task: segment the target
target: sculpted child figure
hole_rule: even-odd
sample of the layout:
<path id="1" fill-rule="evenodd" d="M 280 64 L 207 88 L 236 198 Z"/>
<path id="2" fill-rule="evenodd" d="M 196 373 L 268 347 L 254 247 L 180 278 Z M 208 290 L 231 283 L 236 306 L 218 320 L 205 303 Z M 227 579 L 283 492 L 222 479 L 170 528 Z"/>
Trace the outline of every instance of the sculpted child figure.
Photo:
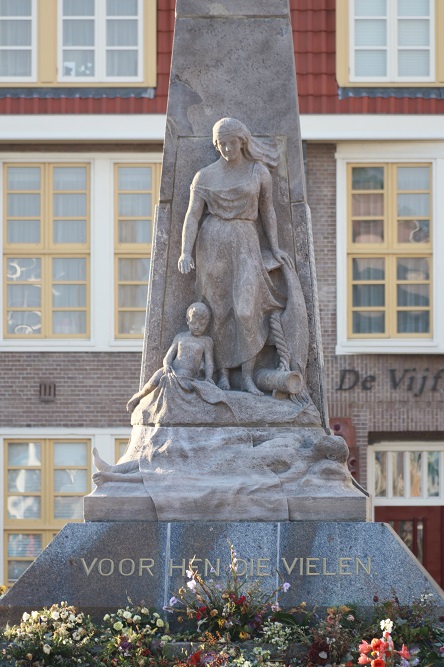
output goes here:
<path id="1" fill-rule="evenodd" d="M 134 395 L 127 404 L 127 411 L 132 413 L 142 399 L 157 390 L 169 390 L 169 400 L 174 403 L 174 395 L 184 391 L 191 394 L 198 391 L 202 399 L 211 403 L 223 402 L 222 392 L 215 387 L 212 378 L 214 366 L 213 357 L 213 340 L 208 336 L 204 335 L 210 321 L 211 315 L 209 308 L 203 303 L 198 302 L 189 306 L 187 313 L 188 332 L 181 332 L 175 336 L 173 342 L 163 360 L 163 367 L 154 374 L 139 392 Z M 94 463 L 99 472 L 93 473 L 93 481 L 98 486 L 109 481 L 132 482 L 142 482 L 142 476 L 140 472 L 138 459 L 111 466 L 101 459 L 95 447 L 93 453 Z M 204 387 L 205 383 L 199 382 L 199 376 L 203 366 L 204 380 L 212 385 L 212 389 L 205 391 Z M 170 381 L 175 382 L 171 387 Z M 166 386 L 162 388 L 162 381 Z"/>
<path id="2" fill-rule="evenodd" d="M 131 413 L 142 399 L 157 388 L 163 376 L 167 373 L 173 371 L 176 376 L 187 378 L 197 378 L 202 364 L 204 364 L 205 380 L 214 384 L 212 378 L 214 368 L 213 355 L 213 340 L 208 336 L 203 335 L 207 329 L 211 316 L 209 308 L 203 303 L 198 302 L 191 305 L 187 310 L 187 322 L 189 331 L 180 333 L 176 335 L 163 361 L 163 367 L 154 373 L 142 389 L 131 398 L 127 405 L 127 411 Z"/>

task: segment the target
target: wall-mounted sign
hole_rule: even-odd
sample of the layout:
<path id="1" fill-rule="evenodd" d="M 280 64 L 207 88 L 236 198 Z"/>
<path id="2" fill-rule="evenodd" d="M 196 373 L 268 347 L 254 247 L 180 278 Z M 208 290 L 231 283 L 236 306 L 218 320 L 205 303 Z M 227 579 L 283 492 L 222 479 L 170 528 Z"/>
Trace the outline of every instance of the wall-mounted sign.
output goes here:
<path id="1" fill-rule="evenodd" d="M 421 371 L 414 368 L 395 369 L 391 368 L 386 370 L 386 376 L 382 378 L 384 384 L 388 383 L 390 389 L 394 391 L 400 390 L 410 392 L 415 397 L 419 397 L 425 392 L 435 392 L 444 390 L 444 367 L 430 374 L 428 367 Z M 372 391 L 382 379 L 372 374 L 365 374 L 355 369 L 343 369 L 340 374 L 339 383 L 335 391 L 350 391 L 354 389 L 359 389 L 365 391 Z"/>

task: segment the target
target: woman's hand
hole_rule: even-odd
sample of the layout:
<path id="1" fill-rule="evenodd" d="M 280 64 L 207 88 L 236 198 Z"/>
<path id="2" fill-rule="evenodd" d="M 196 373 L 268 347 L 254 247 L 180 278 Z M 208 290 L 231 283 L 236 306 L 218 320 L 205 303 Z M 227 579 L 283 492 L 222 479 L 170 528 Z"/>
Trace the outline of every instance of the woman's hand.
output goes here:
<path id="1" fill-rule="evenodd" d="M 277 248 L 272 251 L 275 258 L 281 265 L 284 264 L 289 268 L 294 270 L 295 268 L 294 262 L 290 255 L 284 251 L 278 248 Z"/>
<path id="2" fill-rule="evenodd" d="M 178 269 L 182 274 L 186 274 L 190 272 L 190 270 L 195 268 L 195 264 L 193 259 L 190 254 L 182 253 L 178 261 Z"/>

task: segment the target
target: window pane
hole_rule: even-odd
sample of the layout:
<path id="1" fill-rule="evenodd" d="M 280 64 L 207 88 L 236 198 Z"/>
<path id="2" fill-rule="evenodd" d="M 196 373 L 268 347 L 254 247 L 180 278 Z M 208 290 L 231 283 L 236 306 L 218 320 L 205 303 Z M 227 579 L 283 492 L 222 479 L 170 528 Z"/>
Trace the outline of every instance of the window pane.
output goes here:
<path id="1" fill-rule="evenodd" d="M 19 443 L 8 443 L 8 466 L 41 466 L 41 444 L 32 442 L 21 442 Z"/>
<path id="2" fill-rule="evenodd" d="M 386 0 L 355 0 L 355 16 L 382 16 L 386 15 Z"/>
<path id="3" fill-rule="evenodd" d="M 429 217 L 430 213 L 430 198 L 429 194 L 398 194 L 398 216 L 412 216 Z"/>
<path id="4" fill-rule="evenodd" d="M 86 20 L 79 19 L 81 20 L 63 20 L 63 46 L 67 47 L 72 46 L 94 46 L 94 20 L 84 19 Z"/>
<path id="5" fill-rule="evenodd" d="M 107 20 L 107 46 L 137 46 L 138 42 L 138 24 L 137 20 L 128 20 L 122 19 L 114 20 Z"/>
<path id="6" fill-rule="evenodd" d="M 399 536 L 410 550 L 413 550 L 413 521 L 410 520 L 406 521 L 399 521 Z"/>
<path id="7" fill-rule="evenodd" d="M 134 285 L 119 285 L 119 292 L 118 303 L 119 307 L 141 307 L 145 309 L 147 297 L 147 285 L 140 286 Z"/>
<path id="8" fill-rule="evenodd" d="M 87 470 L 71 470 L 68 469 L 64 470 L 54 470 L 54 492 L 68 492 L 75 493 L 73 492 L 86 493 L 88 489 L 87 476 Z"/>
<path id="9" fill-rule="evenodd" d="M 8 561 L 8 580 L 14 582 L 19 579 L 19 578 L 25 571 L 29 566 L 31 564 L 30 561 Z"/>
<path id="10" fill-rule="evenodd" d="M 398 221 L 398 243 L 430 243 L 430 220 L 409 220 L 407 221 Z"/>
<path id="11" fill-rule="evenodd" d="M 429 4 L 429 0 L 398 0 L 398 16 L 428 16 L 430 12 Z"/>
<path id="12" fill-rule="evenodd" d="M 370 334 L 385 333 L 385 314 L 382 312 L 355 312 L 353 314 L 353 334 Z"/>
<path id="13" fill-rule="evenodd" d="M 82 194 L 54 194 L 54 215 L 57 217 L 74 217 L 78 216 L 81 217 L 86 216 L 86 195 Z"/>
<path id="14" fill-rule="evenodd" d="M 41 260 L 33 258 L 8 258 L 7 263 L 7 277 L 8 281 L 41 281 Z"/>
<path id="15" fill-rule="evenodd" d="M 398 52 L 398 72 L 399 76 L 411 76 L 409 77 L 418 76 L 430 76 L 430 55 L 428 50 L 403 50 Z"/>
<path id="16" fill-rule="evenodd" d="M 79 519 L 83 518 L 83 497 L 54 497 L 54 517 L 57 519 Z"/>
<path id="17" fill-rule="evenodd" d="M 398 20 L 398 46 L 429 46 L 430 39 L 429 34 L 429 20 Z"/>
<path id="18" fill-rule="evenodd" d="M 424 455 L 427 455 L 427 493 L 428 497 L 439 497 L 439 452 L 428 452 Z"/>
<path id="19" fill-rule="evenodd" d="M 53 242 L 56 244 L 68 244 L 72 243 L 77 244 L 82 244 L 86 243 L 86 224 L 85 220 L 54 220 L 53 237 Z"/>
<path id="20" fill-rule="evenodd" d="M 152 208 L 151 194 L 121 194 L 119 197 L 119 216 L 126 217 L 141 217 L 150 216 Z"/>
<path id="21" fill-rule="evenodd" d="M 384 263 L 384 258 L 366 258 L 364 259 L 353 259 L 353 280 L 384 280 L 385 276 Z"/>
<path id="22" fill-rule="evenodd" d="M 429 280 L 430 276 L 429 261 L 427 258 L 398 258 L 397 263 L 397 280 L 407 280 L 411 281 L 418 280 Z"/>
<path id="23" fill-rule="evenodd" d="M 145 329 L 145 312 L 120 312 L 118 316 L 118 330 L 119 334 L 143 334 Z"/>
<path id="24" fill-rule="evenodd" d="M 421 462 L 422 452 L 410 452 L 409 461 L 410 459 L 410 497 L 418 497 L 422 495 L 421 488 Z"/>
<path id="25" fill-rule="evenodd" d="M 0 46 L 31 46 L 32 41 L 31 32 L 31 20 L 8 20 L 6 21 L 0 21 Z"/>
<path id="26" fill-rule="evenodd" d="M 139 259 L 132 259 L 127 258 L 118 260 L 118 277 L 119 281 L 140 282 L 147 282 L 149 278 L 150 260 L 149 258 Z"/>
<path id="27" fill-rule="evenodd" d="M 54 181 L 54 191 L 79 190 L 86 190 L 86 167 L 55 167 L 53 175 Z"/>
<path id="28" fill-rule="evenodd" d="M 55 311 L 53 314 L 53 320 L 52 333 L 62 335 L 62 334 L 67 335 L 86 334 L 86 312 L 66 311 Z"/>
<path id="29" fill-rule="evenodd" d="M 125 190 L 135 191 L 140 190 L 150 190 L 152 186 L 152 170 L 148 167 L 118 167 L 118 190 Z"/>
<path id="30" fill-rule="evenodd" d="M 137 0 L 107 0 L 107 16 L 137 16 L 138 13 Z"/>
<path id="31" fill-rule="evenodd" d="M 353 306 L 358 307 L 370 307 L 385 306 L 385 289 L 384 285 L 353 285 Z"/>
<path id="32" fill-rule="evenodd" d="M 429 167 L 400 167 L 397 169 L 398 185 L 398 190 L 430 190 L 430 171 Z"/>
<path id="33" fill-rule="evenodd" d="M 428 311 L 400 311 L 398 314 L 398 324 L 397 331 L 402 334 L 407 333 L 430 333 L 430 315 Z"/>
<path id="34" fill-rule="evenodd" d="M 41 490 L 41 470 L 27 470 L 23 469 L 21 470 L 12 470 L 8 471 L 8 492 L 37 492 Z"/>
<path id="35" fill-rule="evenodd" d="M 8 534 L 7 538 L 8 550 L 8 557 L 23 557 L 34 558 L 42 551 L 42 536 L 38 534 L 25 534 L 15 533 L 13 534 Z"/>
<path id="36" fill-rule="evenodd" d="M 94 76 L 95 72 L 95 55 L 93 50 L 63 50 L 63 77 L 85 77 Z"/>
<path id="37" fill-rule="evenodd" d="M 54 466 L 58 467 L 61 466 L 86 466 L 87 464 L 88 448 L 86 443 L 72 442 L 58 442 L 54 444 Z"/>
<path id="38" fill-rule="evenodd" d="M 40 220 L 9 220 L 7 224 L 7 239 L 8 243 L 25 243 L 27 244 L 40 242 Z"/>
<path id="39" fill-rule="evenodd" d="M 7 171 L 8 177 L 7 186 L 9 190 L 19 191 L 40 190 L 40 168 L 24 167 L 9 167 Z"/>
<path id="40" fill-rule="evenodd" d="M 352 237 L 353 243 L 382 243 L 384 239 L 384 224 L 383 220 L 354 220 L 352 228 Z"/>
<path id="41" fill-rule="evenodd" d="M 397 300 L 398 306 L 404 307 L 413 306 L 417 307 L 422 306 L 426 307 L 430 306 L 429 285 L 413 285 L 403 284 L 397 286 Z"/>
<path id="42" fill-rule="evenodd" d="M 35 217 L 40 215 L 40 194 L 8 194 L 8 215 L 12 217 Z"/>
<path id="43" fill-rule="evenodd" d="M 392 479 L 393 497 L 403 497 L 404 493 L 404 452 L 391 452 L 392 460 Z"/>
<path id="44" fill-rule="evenodd" d="M 34 285 L 30 284 L 26 285 L 17 284 L 8 285 L 7 290 L 7 304 L 9 308 L 41 307 L 41 289 L 40 285 Z"/>
<path id="45" fill-rule="evenodd" d="M 53 307 L 58 308 L 62 307 L 69 308 L 83 307 L 86 306 L 86 285 L 62 285 L 58 284 L 53 286 L 52 290 L 53 300 Z"/>
<path id="46" fill-rule="evenodd" d="M 0 0 L 0 16 L 31 16 L 31 0 Z"/>
<path id="47" fill-rule="evenodd" d="M 362 77 L 383 77 L 387 76 L 387 59 L 386 50 L 360 50 L 355 52 L 355 75 Z"/>
<path id="48" fill-rule="evenodd" d="M 111 77 L 120 76 L 138 76 L 138 52 L 135 50 L 119 50 L 117 51 L 107 51 L 107 76 Z"/>
<path id="49" fill-rule="evenodd" d="M 7 311 L 7 330 L 9 334 L 26 335 L 39 334 L 41 330 L 41 312 L 33 310 L 34 311 Z"/>
<path id="50" fill-rule="evenodd" d="M 53 258 L 53 281 L 86 281 L 86 259 L 80 258 Z"/>
<path id="51" fill-rule="evenodd" d="M 384 194 L 352 194 L 352 216 L 383 216 L 384 212 Z"/>
<path id="52" fill-rule="evenodd" d="M 31 51 L 29 50 L 22 51 L 14 50 L 2 50 L 0 54 L 0 76 L 5 77 L 20 77 L 31 76 L 32 70 L 32 66 Z"/>
<path id="53" fill-rule="evenodd" d="M 41 516 L 41 502 L 40 497 L 30 496 L 8 496 L 8 519 L 39 519 Z"/>
<path id="54" fill-rule="evenodd" d="M 375 454 L 375 495 L 378 497 L 385 497 L 387 494 L 387 456 L 386 452 L 380 452 L 376 451 Z"/>
<path id="55" fill-rule="evenodd" d="M 94 16 L 95 10 L 95 0 L 63 0 L 63 12 L 64 16 Z"/>
<path id="56" fill-rule="evenodd" d="M 119 221 L 119 243 L 126 243 L 147 244 L 151 243 L 151 220 L 126 220 L 124 221 Z"/>
<path id="57" fill-rule="evenodd" d="M 352 170 L 352 190 L 384 190 L 384 167 L 354 167 Z"/>
<path id="58" fill-rule="evenodd" d="M 379 20 L 376 19 L 364 20 L 359 19 L 355 21 L 355 46 L 386 46 L 387 42 L 386 33 L 386 20 L 383 19 Z"/>

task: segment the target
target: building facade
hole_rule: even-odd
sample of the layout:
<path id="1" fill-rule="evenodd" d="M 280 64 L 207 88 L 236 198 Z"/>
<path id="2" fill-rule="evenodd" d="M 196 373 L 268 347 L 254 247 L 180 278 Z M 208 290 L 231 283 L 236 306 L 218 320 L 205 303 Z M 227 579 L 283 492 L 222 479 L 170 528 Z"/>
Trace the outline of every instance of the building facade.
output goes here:
<path id="1" fill-rule="evenodd" d="M 124 404 L 138 386 L 154 207 L 159 184 L 174 18 L 173 0 L 4 0 L 0 4 L 0 136 L 2 236 L 2 320 L 0 346 L 0 439 L 4 460 L 2 503 L 3 577 L 11 584 L 66 521 L 81 519 L 81 497 L 90 490 L 91 448 L 95 445 L 106 460 L 117 460 L 131 432 Z M 308 199 L 312 212 L 327 387 L 332 430 L 346 438 L 351 451 L 350 466 L 361 484 L 375 495 L 375 519 L 390 521 L 437 580 L 444 583 L 444 529 L 444 262 L 440 261 L 444 240 L 442 189 L 444 185 L 444 48 L 438 36 L 444 28 L 444 9 L 438 0 L 291 0 L 302 131 L 305 153 Z"/>

